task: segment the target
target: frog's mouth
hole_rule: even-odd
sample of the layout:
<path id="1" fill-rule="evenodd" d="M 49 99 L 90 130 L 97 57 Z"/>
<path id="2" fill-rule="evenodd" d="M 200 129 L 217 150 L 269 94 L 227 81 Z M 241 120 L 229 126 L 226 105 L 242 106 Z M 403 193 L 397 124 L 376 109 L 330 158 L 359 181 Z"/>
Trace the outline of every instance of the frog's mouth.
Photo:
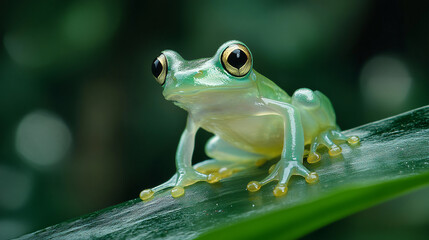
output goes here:
<path id="1" fill-rule="evenodd" d="M 197 89 L 193 88 L 192 90 L 188 89 L 176 89 L 168 91 L 164 91 L 163 94 L 166 100 L 175 102 L 188 103 L 204 100 L 204 98 L 211 98 L 214 96 L 221 98 L 223 94 L 233 91 L 234 92 L 250 88 L 247 86 L 229 86 L 227 87 L 202 87 Z"/>

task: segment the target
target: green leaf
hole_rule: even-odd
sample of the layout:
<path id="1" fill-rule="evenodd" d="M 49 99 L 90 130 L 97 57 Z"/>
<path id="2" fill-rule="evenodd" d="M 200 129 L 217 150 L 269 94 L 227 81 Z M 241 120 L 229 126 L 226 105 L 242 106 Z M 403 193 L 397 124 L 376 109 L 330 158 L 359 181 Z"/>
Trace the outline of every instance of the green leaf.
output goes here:
<path id="1" fill-rule="evenodd" d="M 241 172 L 216 184 L 199 183 L 186 188 L 185 196 L 175 200 L 166 192 L 159 195 L 149 202 L 143 202 L 137 199 L 115 206 L 23 236 L 19 239 L 51 238 L 74 239 L 103 238 L 114 239 L 189 239 L 193 238 L 206 239 L 255 239 L 259 238 L 280 239 L 290 239 L 297 238 L 338 219 L 423 186 L 429 184 L 429 105 L 397 116 L 369 124 L 343 132 L 347 135 L 358 135 L 361 139 L 361 145 L 353 148 L 343 144 L 343 157 L 329 158 L 327 152 L 323 153 L 321 163 L 308 166 L 311 170 L 317 171 L 320 177 L 320 183 L 313 185 L 306 184 L 303 178 L 293 177 L 289 185 L 289 191 L 286 197 L 277 198 L 272 195 L 273 185 L 267 186 L 255 193 L 246 192 L 246 185 L 249 181 L 263 178 L 272 162 L 263 167 Z"/>

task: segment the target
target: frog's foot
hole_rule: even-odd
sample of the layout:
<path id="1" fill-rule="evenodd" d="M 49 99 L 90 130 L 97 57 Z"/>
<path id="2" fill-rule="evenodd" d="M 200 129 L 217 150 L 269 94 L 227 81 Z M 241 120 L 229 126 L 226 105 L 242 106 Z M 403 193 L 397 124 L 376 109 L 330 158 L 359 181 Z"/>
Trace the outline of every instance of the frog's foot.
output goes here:
<path id="1" fill-rule="evenodd" d="M 175 198 L 180 197 L 184 195 L 185 191 L 184 187 L 188 186 L 200 181 L 205 181 L 210 183 L 214 183 L 219 181 L 221 178 L 214 174 L 204 174 L 199 172 L 192 168 L 188 169 L 181 169 L 171 178 L 166 182 L 151 189 L 143 190 L 140 194 L 140 198 L 143 200 L 147 200 L 151 199 L 154 194 L 162 190 L 166 189 L 171 188 L 171 195 Z"/>
<path id="2" fill-rule="evenodd" d="M 350 145 L 355 145 L 359 143 L 359 137 L 356 136 L 348 137 L 343 134 L 338 130 L 334 130 L 330 129 L 321 133 L 313 139 L 311 143 L 310 148 L 307 159 L 307 163 L 315 163 L 321 160 L 321 154 L 317 153 L 317 149 L 322 145 L 327 147 L 329 149 L 328 154 L 333 157 L 340 155 L 342 151 L 341 147 L 337 145 L 341 143 L 346 142 Z"/>
<path id="3" fill-rule="evenodd" d="M 274 196 L 278 197 L 286 195 L 288 189 L 287 186 L 289 180 L 292 175 L 299 175 L 305 178 L 306 182 L 311 184 L 318 182 L 318 176 L 316 172 L 311 172 L 305 167 L 300 163 L 296 161 L 286 161 L 281 159 L 277 164 L 270 168 L 269 174 L 266 178 L 261 181 L 252 181 L 248 183 L 247 187 L 248 191 L 252 192 L 256 192 L 263 186 L 267 184 L 272 181 L 278 181 L 278 183 L 275 187 L 273 191 Z"/>
<path id="4" fill-rule="evenodd" d="M 199 172 L 210 175 L 215 176 L 221 179 L 228 177 L 235 173 L 247 168 L 248 168 L 253 165 L 250 163 L 240 163 L 229 161 L 224 161 L 213 159 L 211 160 L 207 160 L 194 165 L 194 168 Z"/>

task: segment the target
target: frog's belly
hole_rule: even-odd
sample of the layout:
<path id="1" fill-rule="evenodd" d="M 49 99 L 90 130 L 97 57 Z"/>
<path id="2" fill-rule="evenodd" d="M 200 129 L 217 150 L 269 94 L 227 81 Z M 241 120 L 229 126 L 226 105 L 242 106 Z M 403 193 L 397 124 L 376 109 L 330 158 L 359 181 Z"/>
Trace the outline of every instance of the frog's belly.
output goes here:
<path id="1" fill-rule="evenodd" d="M 282 150 L 283 140 L 283 119 L 277 115 L 264 115 L 258 116 L 233 117 L 225 119 L 207 119 L 203 124 L 202 128 L 217 135 L 225 141 L 239 148 L 250 152 L 257 153 L 273 157 L 280 155 Z"/>

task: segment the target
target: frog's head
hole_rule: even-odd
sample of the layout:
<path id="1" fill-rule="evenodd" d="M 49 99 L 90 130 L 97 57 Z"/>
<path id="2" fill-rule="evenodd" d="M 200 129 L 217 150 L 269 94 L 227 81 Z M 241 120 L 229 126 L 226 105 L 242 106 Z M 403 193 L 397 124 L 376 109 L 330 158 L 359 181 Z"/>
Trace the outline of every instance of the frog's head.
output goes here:
<path id="1" fill-rule="evenodd" d="M 231 89 L 244 89 L 253 87 L 254 83 L 255 75 L 252 68 L 253 62 L 251 52 L 245 44 L 238 41 L 229 41 L 220 46 L 213 58 L 208 58 L 188 61 L 183 59 L 178 53 L 170 50 L 163 51 L 161 55 L 155 59 L 152 65 L 152 72 L 157 81 L 164 88 L 163 94 L 167 100 L 172 100 L 178 102 L 183 102 L 197 100 L 201 100 L 204 95 L 215 93 L 224 93 Z"/>

